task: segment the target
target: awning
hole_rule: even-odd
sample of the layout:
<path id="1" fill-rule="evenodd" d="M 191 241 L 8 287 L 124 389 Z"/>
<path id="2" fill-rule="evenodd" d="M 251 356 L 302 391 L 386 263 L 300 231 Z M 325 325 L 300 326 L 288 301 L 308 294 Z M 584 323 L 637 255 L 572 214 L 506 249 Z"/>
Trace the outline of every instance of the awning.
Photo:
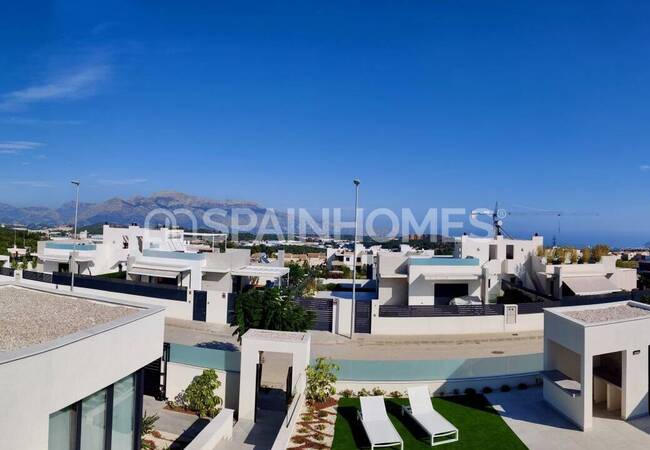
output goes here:
<path id="1" fill-rule="evenodd" d="M 189 267 L 181 266 L 150 266 L 142 266 L 134 265 L 127 271 L 130 275 L 153 276 L 151 277 L 169 278 L 173 279 L 177 278 L 179 274 L 189 271 L 190 269 Z"/>
<path id="2" fill-rule="evenodd" d="M 277 266 L 263 265 L 255 266 L 254 264 L 249 266 L 245 266 L 236 270 L 232 270 L 231 274 L 235 276 L 260 277 L 279 278 L 289 273 L 289 268 Z"/>
<path id="3" fill-rule="evenodd" d="M 573 291 L 577 295 L 595 295 L 612 293 L 622 291 L 610 280 L 603 276 L 583 276 L 581 277 L 563 277 L 562 279 L 563 283 Z"/>
<path id="4" fill-rule="evenodd" d="M 201 268 L 202 272 L 213 273 L 228 273 L 230 272 L 230 268 L 226 267 L 221 267 L 207 266 Z"/>
<path id="5" fill-rule="evenodd" d="M 55 262 L 60 263 L 69 263 L 71 258 L 67 255 L 58 255 L 36 254 L 37 258 L 43 261 Z M 79 256 L 75 257 L 75 262 L 80 263 L 90 262 L 94 259 L 88 257 Z"/>

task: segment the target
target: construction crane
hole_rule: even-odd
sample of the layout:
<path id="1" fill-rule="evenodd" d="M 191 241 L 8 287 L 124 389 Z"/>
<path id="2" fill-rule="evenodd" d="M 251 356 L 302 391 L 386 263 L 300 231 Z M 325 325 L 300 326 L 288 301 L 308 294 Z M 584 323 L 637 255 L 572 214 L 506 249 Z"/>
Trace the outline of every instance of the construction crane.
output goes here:
<path id="1" fill-rule="evenodd" d="M 557 235 L 553 237 L 553 246 L 555 247 L 561 234 L 561 218 L 564 216 L 599 216 L 599 214 L 594 212 L 571 212 L 556 210 L 548 210 L 514 211 L 508 211 L 498 206 L 497 201 L 493 210 L 482 208 L 471 211 L 473 216 L 484 216 L 491 217 L 493 223 L 494 233 L 495 236 L 505 235 L 507 237 L 512 238 L 509 234 L 504 231 L 503 226 L 503 219 L 509 216 L 554 216 L 558 217 Z"/>
<path id="2" fill-rule="evenodd" d="M 503 219 L 508 215 L 507 211 L 498 207 L 498 202 L 496 202 L 493 210 L 485 208 L 479 208 L 471 211 L 471 215 L 474 217 L 479 216 L 483 216 L 490 217 L 492 220 L 493 228 L 494 232 L 494 236 L 499 236 L 504 235 L 507 237 L 512 238 L 503 228 Z"/>
<path id="3" fill-rule="evenodd" d="M 506 215 L 511 216 L 553 216 L 557 217 L 557 234 L 553 238 L 553 247 L 556 247 L 561 235 L 561 223 L 562 217 L 566 217 L 571 216 L 575 217 L 582 216 L 599 216 L 599 213 L 593 212 L 570 212 L 558 210 L 543 210 L 526 211 L 508 211 Z"/>

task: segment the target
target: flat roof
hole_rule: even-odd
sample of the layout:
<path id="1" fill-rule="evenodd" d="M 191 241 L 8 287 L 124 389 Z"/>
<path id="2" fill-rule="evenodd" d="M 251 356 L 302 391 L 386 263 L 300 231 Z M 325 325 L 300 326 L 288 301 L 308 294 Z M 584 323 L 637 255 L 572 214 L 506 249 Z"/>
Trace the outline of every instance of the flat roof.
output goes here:
<path id="1" fill-rule="evenodd" d="M 619 304 L 612 306 L 593 308 L 565 311 L 562 313 L 571 318 L 586 324 L 598 324 L 610 322 L 614 322 L 644 318 L 650 318 L 650 310 L 629 303 L 627 304 Z"/>
<path id="2" fill-rule="evenodd" d="M 141 312 L 139 308 L 96 301 L 87 298 L 56 294 L 47 291 L 12 285 L 0 285 L 0 352 L 13 352 L 34 345 L 41 344 Z"/>

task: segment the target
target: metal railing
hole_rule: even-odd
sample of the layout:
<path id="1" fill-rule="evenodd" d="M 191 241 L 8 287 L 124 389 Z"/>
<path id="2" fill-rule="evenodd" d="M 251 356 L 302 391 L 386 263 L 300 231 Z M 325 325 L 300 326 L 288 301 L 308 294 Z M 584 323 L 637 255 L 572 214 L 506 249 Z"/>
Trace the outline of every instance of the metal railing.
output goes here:
<path id="1" fill-rule="evenodd" d="M 416 306 L 402 305 L 383 305 L 379 306 L 379 317 L 439 317 L 462 316 L 476 316 L 503 315 L 504 311 L 504 306 L 499 304 L 488 304 L 486 305 L 420 305 Z"/>
<path id="2" fill-rule="evenodd" d="M 34 271 L 22 270 L 22 278 L 26 280 L 36 281 L 41 282 L 48 283 L 52 283 L 53 277 L 51 273 L 47 273 Z"/>
<path id="3" fill-rule="evenodd" d="M 100 290 L 140 296 L 157 298 L 178 301 L 187 301 L 187 288 L 182 286 L 160 285 L 139 282 L 130 280 L 114 279 L 75 274 L 75 287 Z M 52 283 L 67 286 L 71 285 L 71 277 L 70 273 L 56 272 L 52 274 Z"/>

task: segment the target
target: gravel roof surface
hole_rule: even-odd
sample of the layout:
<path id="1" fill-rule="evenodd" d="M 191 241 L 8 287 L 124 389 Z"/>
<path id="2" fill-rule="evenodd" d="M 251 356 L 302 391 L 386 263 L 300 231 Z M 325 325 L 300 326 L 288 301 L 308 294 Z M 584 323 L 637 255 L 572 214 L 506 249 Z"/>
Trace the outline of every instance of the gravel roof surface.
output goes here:
<path id="1" fill-rule="evenodd" d="M 69 297 L 13 286 L 0 287 L 0 352 L 13 351 L 29 346 L 45 342 L 124 317 L 137 312 L 136 308 L 99 303 L 81 298 Z"/>
<path id="2" fill-rule="evenodd" d="M 628 305 L 620 305 L 616 306 L 567 312 L 565 314 L 574 319 L 587 323 L 597 323 L 622 320 L 631 319 L 650 316 L 650 311 L 642 308 Z"/>

